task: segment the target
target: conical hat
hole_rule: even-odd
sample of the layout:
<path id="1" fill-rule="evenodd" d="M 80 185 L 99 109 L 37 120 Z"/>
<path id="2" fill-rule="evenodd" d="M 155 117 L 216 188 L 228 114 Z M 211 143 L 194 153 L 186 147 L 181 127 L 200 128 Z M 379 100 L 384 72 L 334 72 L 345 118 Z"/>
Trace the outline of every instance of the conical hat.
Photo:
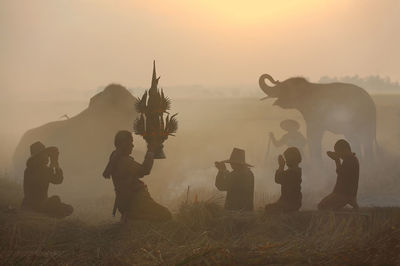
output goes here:
<path id="1" fill-rule="evenodd" d="M 280 123 L 280 127 L 285 130 L 287 131 L 292 130 L 298 130 L 300 127 L 300 125 L 296 120 L 288 119 L 286 120 L 285 120 Z"/>
<path id="2" fill-rule="evenodd" d="M 224 163 L 234 163 L 241 164 L 245 165 L 249 167 L 253 167 L 253 166 L 247 163 L 246 164 L 245 157 L 245 152 L 243 149 L 235 148 L 234 148 L 231 154 L 230 159 L 228 159 L 221 162 Z"/>

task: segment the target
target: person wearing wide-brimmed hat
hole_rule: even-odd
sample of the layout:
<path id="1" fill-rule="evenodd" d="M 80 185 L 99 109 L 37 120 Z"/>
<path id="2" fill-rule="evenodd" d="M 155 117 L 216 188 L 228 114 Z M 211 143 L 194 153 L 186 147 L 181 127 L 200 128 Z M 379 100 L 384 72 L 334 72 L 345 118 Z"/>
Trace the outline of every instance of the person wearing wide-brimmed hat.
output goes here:
<path id="1" fill-rule="evenodd" d="M 54 196 L 48 197 L 48 192 L 49 184 L 61 184 L 63 180 L 63 172 L 58 163 L 58 158 L 59 152 L 57 147 L 47 147 L 39 141 L 32 144 L 30 147 L 31 156 L 27 161 L 26 168 L 24 174 L 24 181 L 23 185 L 24 191 L 24 198 L 22 204 L 22 209 L 40 212 L 52 217 L 62 218 L 70 215 L 73 211 L 73 207 L 67 204 L 62 203 L 58 196 Z"/>
<path id="2" fill-rule="evenodd" d="M 251 211 L 253 210 L 254 192 L 254 176 L 249 167 L 253 167 L 245 161 L 245 150 L 234 148 L 231 154 L 230 159 L 218 162 L 215 162 L 218 172 L 215 183 L 216 187 L 221 191 L 227 191 L 225 205 L 225 209 L 230 210 L 240 210 Z M 228 172 L 225 163 L 229 163 L 233 170 Z"/>
<path id="3" fill-rule="evenodd" d="M 279 166 L 275 173 L 275 182 L 281 185 L 281 196 L 277 202 L 266 205 L 265 209 L 267 213 L 288 212 L 298 211 L 300 209 L 302 202 L 301 184 L 302 180 L 302 170 L 299 166 L 302 159 L 299 150 L 295 147 L 290 147 L 285 150 L 284 155 L 278 155 L 278 164 Z M 285 171 L 285 165 L 287 165 L 287 169 Z"/>
<path id="4" fill-rule="evenodd" d="M 288 147 L 294 147 L 298 148 L 301 153 L 302 154 L 303 154 L 303 150 L 306 144 L 307 144 L 307 140 L 306 139 L 299 130 L 300 129 L 300 125 L 296 120 L 288 119 L 284 120 L 280 123 L 280 127 L 287 132 L 278 140 L 274 136 L 273 132 L 270 132 L 270 138 L 275 147 L 281 147 L 286 145 Z"/>

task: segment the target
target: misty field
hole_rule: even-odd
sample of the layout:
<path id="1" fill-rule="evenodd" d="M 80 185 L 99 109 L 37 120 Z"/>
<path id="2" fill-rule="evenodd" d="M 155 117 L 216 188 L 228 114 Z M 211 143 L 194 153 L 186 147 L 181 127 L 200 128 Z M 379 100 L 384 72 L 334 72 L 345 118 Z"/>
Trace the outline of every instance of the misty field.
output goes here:
<path id="1" fill-rule="evenodd" d="M 283 119 L 297 119 L 301 125 L 300 131 L 305 135 L 305 124 L 299 112 L 292 110 L 285 110 L 271 105 L 273 100 L 261 101 L 257 98 L 216 98 L 214 99 L 177 99 L 172 102 L 173 111 L 178 113 L 179 128 L 176 137 L 170 137 L 165 144 L 166 160 L 156 160 L 150 176 L 143 178 L 154 198 L 174 209 L 189 185 L 193 192 L 200 190 L 198 199 L 205 200 L 216 191 L 214 185 L 216 172 L 214 161 L 227 159 L 234 146 L 246 150 L 246 160 L 254 166 L 256 198 L 260 206 L 264 206 L 267 200 L 274 200 L 279 192 L 279 187 L 274 183 L 273 178 L 277 155 L 285 149 L 272 147 L 267 157 L 268 135 L 271 130 L 278 137 L 285 132 L 278 126 Z M 370 164 L 361 162 L 361 170 L 359 198 L 361 204 L 371 206 L 390 206 L 400 204 L 398 195 L 400 190 L 399 178 L 400 172 L 397 161 L 400 148 L 400 95 L 372 95 L 377 107 L 377 140 L 385 155 L 373 169 L 365 169 Z M 82 111 L 87 106 L 88 102 L 34 102 L 12 105 L 9 111 L 7 106 L 0 106 L 0 118 L 4 121 L 10 121 L 10 127 L 6 127 L 0 133 L 3 140 L 0 144 L 0 169 L 8 171 L 17 182 L 21 182 L 22 175 L 12 175 L 11 157 L 21 135 L 28 129 L 59 119 L 64 113 L 73 116 Z M 85 166 L 85 159 L 79 157 L 80 150 L 67 156 L 61 149 L 60 162 L 65 174 L 65 180 L 61 186 L 50 186 L 50 192 L 60 195 L 65 201 L 79 204 L 84 201 L 92 201 L 100 197 L 112 201 L 113 191 L 111 182 L 104 180 L 101 176 L 112 148 L 112 139 L 110 139 L 109 150 L 92 150 L 95 155 L 104 158 L 97 165 Z M 323 165 L 317 166 L 318 172 L 312 171 L 306 157 L 301 166 L 303 170 L 303 180 L 302 187 L 305 197 L 303 206 L 308 209 L 315 208 L 317 201 L 331 189 L 335 181 L 335 173 L 334 164 L 324 155 L 340 136 L 327 133 L 324 138 L 323 147 Z M 135 147 L 132 155 L 140 162 L 143 158 L 146 149 L 145 142 L 138 136 L 134 136 Z M 66 167 L 67 161 L 82 161 L 82 166 L 79 170 Z"/>
<path id="2" fill-rule="evenodd" d="M 278 127 L 281 120 L 290 118 L 299 120 L 303 134 L 305 126 L 300 114 L 294 111 L 285 111 L 271 106 L 271 102 L 254 99 L 181 99 L 174 102 L 174 111 L 178 112 L 180 127 L 176 137 L 168 139 L 165 148 L 167 159 L 156 161 L 151 175 L 144 178 L 153 197 L 172 210 L 174 217 L 172 221 L 162 224 L 139 222 L 123 225 L 119 223 L 119 217 L 111 217 L 114 196 L 112 184 L 100 176 L 105 165 L 96 166 L 94 175 L 69 175 L 70 169 L 65 169 L 65 182 L 60 186 L 50 186 L 49 195 L 58 194 L 65 202 L 73 205 L 75 210 L 72 216 L 64 220 L 52 219 L 18 210 L 22 197 L 21 176 L 13 176 L 6 171 L 13 148 L 23 130 L 57 119 L 59 113 L 77 114 L 84 107 L 84 103 L 66 104 L 45 103 L 28 105 L 12 118 L 16 125 L 2 132 L 4 141 L 1 152 L 2 178 L 0 182 L 0 264 L 9 265 L 94 265 L 242 265 L 246 264 L 303 265 L 375 265 L 380 264 L 391 265 L 400 264 L 400 207 L 400 170 L 398 160 L 400 145 L 400 97 L 391 95 L 374 96 L 378 111 L 378 142 L 383 152 L 379 162 L 372 166 L 362 163 L 358 200 L 362 208 L 358 213 L 348 210 L 336 213 L 315 211 L 317 202 L 331 190 L 335 180 L 334 164 L 325 158 L 320 172 L 310 171 L 306 159 L 303 165 L 303 206 L 301 212 L 291 215 L 265 216 L 262 209 L 265 204 L 276 200 L 279 195 L 279 186 L 273 183 L 273 172 L 276 166 L 276 156 L 283 150 L 272 147 L 267 157 L 268 132 L 273 131 L 278 136 L 284 132 Z M 255 166 L 255 205 L 257 210 L 253 213 L 233 213 L 222 210 L 224 194 L 217 192 L 214 186 L 216 170 L 213 165 L 214 161 L 228 158 L 233 147 L 245 148 L 246 160 Z M 134 156 L 140 161 L 143 157 L 145 146 L 143 141 L 136 136 Z M 330 149 L 339 136 L 327 134 L 323 142 L 324 151 Z M 62 167 L 63 161 L 61 152 L 60 162 Z M 108 153 L 103 155 L 106 162 Z"/>

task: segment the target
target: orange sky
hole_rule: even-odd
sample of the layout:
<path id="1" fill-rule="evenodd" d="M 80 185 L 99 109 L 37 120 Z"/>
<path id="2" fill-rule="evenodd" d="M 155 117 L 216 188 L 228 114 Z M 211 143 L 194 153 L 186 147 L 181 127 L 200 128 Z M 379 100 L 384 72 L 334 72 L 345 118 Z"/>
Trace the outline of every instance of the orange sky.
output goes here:
<path id="1" fill-rule="evenodd" d="M 387 76 L 399 81 L 400 43 L 400 2 L 396 0 L 324 0 L 256 0 L 252 1 L 172 0 L 168 1 L 100 0 L 1 0 L 0 5 L 0 89 L 5 97 L 26 98 L 66 97 L 71 96 L 84 97 L 84 93 L 114 81 L 130 87 L 148 87 L 152 61 L 156 58 L 163 86 L 177 86 L 202 85 L 206 87 L 236 87 L 245 86 L 257 90 L 257 79 L 260 74 L 266 72 L 281 80 L 296 75 L 305 76 L 316 82 L 322 75 L 338 76 L 358 74 L 362 76 L 376 74 Z"/>

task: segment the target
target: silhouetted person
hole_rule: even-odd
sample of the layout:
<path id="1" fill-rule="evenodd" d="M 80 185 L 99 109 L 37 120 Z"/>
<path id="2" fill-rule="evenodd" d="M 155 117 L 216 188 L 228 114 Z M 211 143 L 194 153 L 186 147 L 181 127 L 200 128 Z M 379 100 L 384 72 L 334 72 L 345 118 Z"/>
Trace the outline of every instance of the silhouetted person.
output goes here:
<path id="1" fill-rule="evenodd" d="M 103 174 L 106 179 L 112 177 L 115 190 L 116 196 L 113 214 L 114 216 L 117 207 L 122 216 L 121 220 L 124 222 L 130 220 L 141 219 L 146 220 L 161 221 L 171 219 L 171 214 L 168 209 L 155 202 L 151 197 L 146 186 L 140 179 L 150 174 L 153 164 L 154 153 L 152 152 L 156 147 L 156 145 L 149 145 L 145 158 L 142 164 L 138 163 L 130 155 L 134 146 L 131 132 L 124 130 L 117 133 L 114 140 L 115 149 L 110 156 L 109 162 Z"/>
<path id="2" fill-rule="evenodd" d="M 234 148 L 229 159 L 221 162 L 215 162 L 218 172 L 215 183 L 216 187 L 221 191 L 227 191 L 225 205 L 225 209 L 230 210 L 242 210 L 251 211 L 253 210 L 254 190 L 254 176 L 249 167 L 253 167 L 245 162 L 245 150 Z M 226 168 L 225 163 L 230 163 L 231 167 L 234 171 L 228 171 Z"/>
<path id="3" fill-rule="evenodd" d="M 73 211 L 73 207 L 69 205 L 62 203 L 59 197 L 57 196 L 48 197 L 48 192 L 49 184 L 61 184 L 63 180 L 63 172 L 58 163 L 59 150 L 55 147 L 46 147 L 40 142 L 35 142 L 30 147 L 31 156 L 27 161 L 26 168 L 24 174 L 24 181 L 23 185 L 24 191 L 24 198 L 22 204 L 22 209 L 35 211 L 49 215 L 47 216 L 62 218 L 71 215 Z M 50 165 L 49 162 L 49 157 L 50 159 Z"/>
<path id="4" fill-rule="evenodd" d="M 277 202 L 271 204 L 267 204 L 265 208 L 266 212 L 270 213 L 277 212 L 290 212 L 297 211 L 300 209 L 302 202 L 301 184 L 302 180 L 302 170 L 299 166 L 301 159 L 301 155 L 298 149 L 294 147 L 290 147 L 284 151 L 284 157 L 280 154 L 278 158 L 278 163 L 279 167 L 275 173 L 275 182 L 281 185 L 281 196 Z M 285 171 L 285 164 L 287 165 L 287 169 Z"/>
<path id="5" fill-rule="evenodd" d="M 299 130 L 300 126 L 298 122 L 294 120 L 290 119 L 288 119 L 281 122 L 280 126 L 283 130 L 288 131 L 278 140 L 277 140 L 272 132 L 270 132 L 270 136 L 271 140 L 275 147 L 281 147 L 285 145 L 288 147 L 294 147 L 298 148 L 301 154 L 304 154 L 303 151 L 307 141 L 306 139 Z"/>
<path id="6" fill-rule="evenodd" d="M 338 210 L 349 204 L 355 209 L 359 208 L 356 197 L 357 197 L 358 184 L 359 180 L 359 163 L 357 158 L 351 150 L 350 144 L 341 138 L 334 146 L 334 152 L 328 150 L 327 154 L 336 164 L 337 180 L 333 192 L 322 200 L 318 205 L 318 210 Z"/>

